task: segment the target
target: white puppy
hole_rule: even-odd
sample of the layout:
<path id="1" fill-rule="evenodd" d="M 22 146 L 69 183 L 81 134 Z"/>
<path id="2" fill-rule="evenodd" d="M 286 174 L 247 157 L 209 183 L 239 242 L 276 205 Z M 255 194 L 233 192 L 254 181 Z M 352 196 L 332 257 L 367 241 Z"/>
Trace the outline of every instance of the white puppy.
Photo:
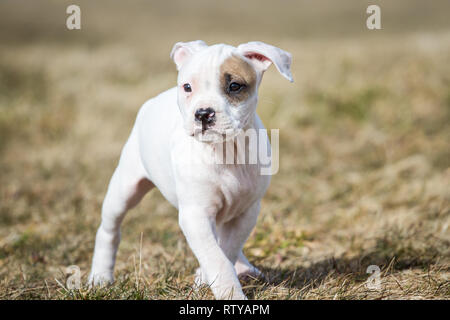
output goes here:
<path id="1" fill-rule="evenodd" d="M 283 50 L 261 42 L 251 42 L 234 47 L 223 44 L 207 46 L 202 40 L 175 44 L 171 54 L 179 72 L 177 86 L 147 101 L 139 111 L 135 125 L 122 151 L 119 163 L 111 179 L 102 209 L 102 221 L 96 236 L 95 248 L 89 282 L 97 285 L 112 282 L 116 254 L 120 239 L 120 225 L 127 211 L 136 205 L 149 190 L 156 186 L 165 197 L 179 212 L 179 224 L 200 265 L 196 275 L 196 283 L 206 283 L 210 286 L 216 298 L 246 299 L 237 276 L 244 274 L 260 275 L 260 271 L 250 264 L 242 252 L 243 245 L 255 225 L 260 208 L 260 202 L 270 182 L 270 175 L 261 174 L 261 162 L 239 164 L 234 161 L 220 161 L 234 150 L 248 155 L 256 151 L 245 144 L 236 145 L 236 137 L 245 136 L 249 130 L 260 130 L 265 129 L 256 113 L 258 88 L 265 70 L 273 63 L 283 76 L 292 81 L 290 69 L 291 55 Z M 271 147 L 266 133 L 258 136 L 258 146 Z"/>

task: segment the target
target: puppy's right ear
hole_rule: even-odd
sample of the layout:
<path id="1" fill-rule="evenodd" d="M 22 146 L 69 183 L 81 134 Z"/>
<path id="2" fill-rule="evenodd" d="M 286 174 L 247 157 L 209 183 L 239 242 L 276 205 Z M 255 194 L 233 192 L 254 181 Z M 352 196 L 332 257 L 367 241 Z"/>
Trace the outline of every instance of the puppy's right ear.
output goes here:
<path id="1" fill-rule="evenodd" d="M 179 42 L 175 44 L 171 52 L 170 56 L 173 60 L 177 66 L 177 70 L 180 70 L 183 64 L 196 52 L 202 49 L 207 47 L 207 45 L 204 41 L 200 40 L 188 42 Z"/>

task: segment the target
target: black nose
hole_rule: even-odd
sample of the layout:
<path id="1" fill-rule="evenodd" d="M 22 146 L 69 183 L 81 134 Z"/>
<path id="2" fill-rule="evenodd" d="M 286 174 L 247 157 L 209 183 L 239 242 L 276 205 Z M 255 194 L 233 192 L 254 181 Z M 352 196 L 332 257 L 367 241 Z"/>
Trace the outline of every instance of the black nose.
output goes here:
<path id="1" fill-rule="evenodd" d="M 195 113 L 195 118 L 197 121 L 201 121 L 203 123 L 210 123 L 214 121 L 215 119 L 215 111 L 211 108 L 199 108 Z"/>

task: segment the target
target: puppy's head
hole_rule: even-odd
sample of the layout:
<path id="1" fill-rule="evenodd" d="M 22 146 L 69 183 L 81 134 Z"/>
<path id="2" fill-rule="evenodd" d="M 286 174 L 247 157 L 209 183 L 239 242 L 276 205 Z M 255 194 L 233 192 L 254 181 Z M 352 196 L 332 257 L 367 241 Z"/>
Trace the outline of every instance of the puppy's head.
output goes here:
<path id="1" fill-rule="evenodd" d="M 240 133 L 253 118 L 257 103 L 257 93 L 264 71 L 273 63 L 281 74 L 292 82 L 292 76 L 290 71 L 291 57 L 289 53 L 270 45 L 260 42 L 251 42 L 234 47 L 223 44 L 208 46 L 202 41 L 183 42 L 174 44 L 171 54 L 179 72 L 178 77 L 178 103 L 184 122 L 184 127 L 188 134 L 202 141 L 215 143 L 231 138 Z"/>

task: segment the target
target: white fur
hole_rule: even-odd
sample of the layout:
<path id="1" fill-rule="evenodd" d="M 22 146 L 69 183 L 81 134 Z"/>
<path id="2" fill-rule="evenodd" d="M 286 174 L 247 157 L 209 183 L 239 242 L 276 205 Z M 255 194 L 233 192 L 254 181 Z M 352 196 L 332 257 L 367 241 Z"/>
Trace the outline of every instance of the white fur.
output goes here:
<path id="1" fill-rule="evenodd" d="M 120 225 L 127 211 L 138 203 L 149 190 L 156 186 L 169 202 L 179 210 L 179 224 L 200 265 L 195 283 L 206 283 L 210 286 L 216 298 L 246 299 L 237 276 L 241 274 L 259 275 L 260 271 L 250 264 L 242 252 L 243 245 L 255 225 L 260 208 L 260 201 L 269 185 L 270 176 L 260 175 L 260 164 L 215 164 L 212 160 L 217 153 L 217 147 L 234 142 L 220 140 L 221 134 L 238 135 L 248 128 L 265 129 L 256 113 L 257 89 L 247 100 L 237 107 L 229 104 L 219 87 L 219 69 L 223 61 L 232 54 L 240 55 L 254 66 L 258 85 L 265 69 L 261 67 L 261 60 L 257 61 L 246 55 L 247 50 L 257 50 L 257 54 L 265 54 L 286 77 L 290 77 L 290 55 L 280 49 L 260 43 L 256 47 L 251 43 L 236 48 L 222 44 L 208 47 L 202 40 L 185 43 L 177 43 L 171 53 L 179 71 L 178 85 L 147 101 L 140 110 L 129 138 L 122 151 L 119 163 L 111 179 L 102 209 L 102 221 L 97 233 L 92 268 L 89 279 L 90 283 L 99 284 L 112 282 L 116 254 L 120 238 Z M 195 109 L 214 105 L 217 119 L 213 130 L 207 130 L 203 135 L 194 120 Z M 185 82 L 193 82 L 191 97 L 182 89 Z M 263 139 L 270 144 L 266 134 Z"/>

